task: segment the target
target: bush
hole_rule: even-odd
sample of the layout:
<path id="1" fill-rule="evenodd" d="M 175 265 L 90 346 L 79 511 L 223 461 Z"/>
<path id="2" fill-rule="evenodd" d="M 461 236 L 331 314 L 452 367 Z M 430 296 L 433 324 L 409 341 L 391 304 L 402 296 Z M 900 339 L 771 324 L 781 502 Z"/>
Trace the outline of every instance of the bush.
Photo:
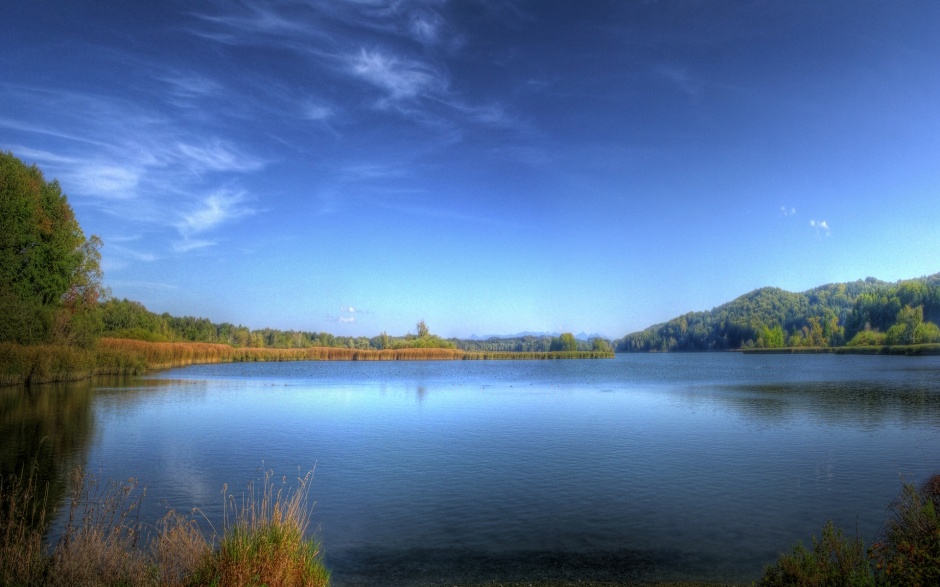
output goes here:
<path id="1" fill-rule="evenodd" d="M 940 585 L 940 475 L 934 475 L 920 489 L 910 484 L 905 484 L 899 497 L 889 507 L 893 515 L 887 521 L 884 539 L 874 544 L 865 558 L 863 544 L 860 538 L 848 539 L 828 521 L 819 541 L 813 538 L 813 547 L 809 551 L 799 542 L 790 553 L 781 555 L 776 563 L 767 567 L 759 583 L 760 587 L 854 587 L 858 586 L 921 587 Z"/>
<path id="2" fill-rule="evenodd" d="M 857 333 L 846 345 L 850 347 L 861 346 L 885 346 L 886 334 L 870 330 L 864 330 Z"/>
<path id="3" fill-rule="evenodd" d="M 807 549 L 801 542 L 795 545 L 791 553 L 781 555 L 775 564 L 767 567 L 759 583 L 760 587 L 852 587 L 875 586 L 875 580 L 866 557 L 863 542 L 859 537 L 850 539 L 844 537 L 841 530 L 835 528 L 831 521 L 824 526 L 820 540 L 813 537 L 811 549 Z"/>
<path id="4" fill-rule="evenodd" d="M 907 586 L 940 585 L 940 501 L 940 475 L 934 475 L 919 489 L 909 484 L 905 485 L 901 495 L 891 505 L 892 516 L 887 523 L 885 539 L 872 545 L 871 554 L 877 571 L 885 584 Z"/>

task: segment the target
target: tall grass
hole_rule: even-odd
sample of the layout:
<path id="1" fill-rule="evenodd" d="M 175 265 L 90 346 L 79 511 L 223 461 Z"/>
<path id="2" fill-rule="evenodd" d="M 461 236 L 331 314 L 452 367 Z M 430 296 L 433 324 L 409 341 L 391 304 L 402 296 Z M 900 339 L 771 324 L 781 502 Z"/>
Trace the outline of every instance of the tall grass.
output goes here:
<path id="1" fill-rule="evenodd" d="M 130 339 L 101 338 L 93 348 L 81 349 L 64 345 L 22 345 L 0 342 L 0 386 L 46 383 L 81 379 L 95 375 L 136 375 L 148 371 L 211 363 L 283 361 L 392 361 L 415 360 L 502 360 L 585 359 L 610 358 L 614 356 L 612 352 L 588 351 L 546 352 L 466 351 L 450 348 L 408 348 L 377 350 L 348 349 L 335 347 L 279 348 L 233 347 L 226 344 L 182 342 L 152 342 Z"/>
<path id="2" fill-rule="evenodd" d="M 41 584 L 49 560 L 44 554 L 42 543 L 46 508 L 45 498 L 46 494 L 37 487 L 37 475 L 34 468 L 27 471 L 25 467 L 18 475 L 10 475 L 0 479 L 0 585 L 32 585 Z"/>
<path id="3" fill-rule="evenodd" d="M 260 484 L 251 484 L 247 493 L 237 500 L 223 489 L 226 501 L 225 518 L 221 536 L 202 532 L 194 516 L 170 511 L 152 528 L 136 519 L 145 491 L 139 490 L 135 479 L 104 484 L 77 468 L 73 473 L 68 515 L 63 535 L 51 550 L 43 545 L 42 532 L 47 504 L 36 499 L 38 491 L 34 469 L 7 477 L 0 482 L 0 585 L 35 586 L 207 587 L 212 586 L 327 587 L 330 575 L 322 564 L 318 542 L 306 537 L 310 522 L 309 494 L 312 472 L 299 479 L 294 488 L 284 479 L 277 485 L 268 471 Z"/>
<path id="4" fill-rule="evenodd" d="M 261 484 L 251 483 L 247 493 L 239 499 L 223 490 L 225 505 L 225 531 L 218 549 L 207 559 L 207 564 L 197 571 L 196 585 L 230 585 L 235 587 L 265 584 L 269 587 L 324 586 L 329 584 L 329 574 L 320 562 L 320 548 L 316 541 L 305 539 L 310 520 L 309 495 L 312 472 L 298 480 L 298 487 L 292 490 L 284 478 L 277 486 L 268 470 Z"/>
<path id="5" fill-rule="evenodd" d="M 65 345 L 21 345 L 13 343 L 0 343 L 0 385 L 18 385 L 28 383 L 40 383 L 83 379 L 96 373 L 96 356 L 91 350 Z"/>

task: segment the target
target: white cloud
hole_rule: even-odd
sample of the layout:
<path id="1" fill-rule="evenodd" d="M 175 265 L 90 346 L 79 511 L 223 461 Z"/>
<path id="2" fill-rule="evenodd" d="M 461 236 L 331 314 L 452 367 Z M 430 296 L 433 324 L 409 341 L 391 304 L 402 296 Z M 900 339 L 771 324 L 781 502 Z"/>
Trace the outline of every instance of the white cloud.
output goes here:
<path id="1" fill-rule="evenodd" d="M 306 103 L 303 108 L 303 117 L 308 120 L 320 121 L 328 119 L 334 115 L 333 109 L 329 107 L 314 103 Z"/>
<path id="2" fill-rule="evenodd" d="M 781 206 L 780 209 L 781 215 L 786 217 L 787 216 L 792 216 L 796 214 L 796 209 L 792 207 Z"/>
<path id="3" fill-rule="evenodd" d="M 196 240 L 185 238 L 184 239 L 173 244 L 173 251 L 182 253 L 191 251 L 216 245 L 218 242 L 211 240 Z"/>
<path id="4" fill-rule="evenodd" d="M 208 231 L 222 224 L 243 216 L 253 214 L 255 210 L 242 205 L 245 198 L 243 192 L 230 193 L 224 190 L 220 190 L 206 197 L 199 206 L 183 216 L 181 220 L 176 225 L 180 233 L 187 241 L 183 250 L 188 250 L 213 244 L 211 241 L 189 241 L 190 236 Z"/>
<path id="5" fill-rule="evenodd" d="M 156 78 L 170 86 L 170 93 L 182 99 L 192 99 L 219 94 L 223 91 L 223 87 L 215 81 L 204 76 L 186 72 L 173 72 L 175 73 Z"/>
<path id="6" fill-rule="evenodd" d="M 99 163 L 76 166 L 70 175 L 70 184 L 75 186 L 81 192 L 107 198 L 122 199 L 134 198 L 141 174 L 141 170 L 135 168 L 122 166 L 118 164 Z"/>
<path id="7" fill-rule="evenodd" d="M 816 229 L 817 234 L 823 234 L 827 237 L 831 236 L 830 228 L 826 220 L 821 220 L 823 221 L 809 220 L 810 226 Z"/>
<path id="8" fill-rule="evenodd" d="M 445 23 L 443 19 L 439 14 L 429 11 L 420 11 L 412 14 L 408 26 L 409 31 L 412 37 L 423 44 L 430 45 L 436 44 L 441 36 L 440 33 Z"/>
<path id="9" fill-rule="evenodd" d="M 177 149 L 187 163 L 196 171 L 254 171 L 262 168 L 264 164 L 261 160 L 242 153 L 237 149 L 219 140 L 216 140 L 200 146 L 182 143 L 177 144 Z"/>
<path id="10" fill-rule="evenodd" d="M 338 318 L 338 322 L 341 323 L 354 323 L 356 320 L 355 316 L 342 316 Z"/>
<path id="11" fill-rule="evenodd" d="M 389 99 L 396 101 L 414 99 L 443 89 L 444 85 L 442 78 L 432 67 L 425 63 L 388 55 L 378 50 L 368 51 L 362 48 L 358 54 L 348 58 L 350 69 L 355 75 L 387 92 Z"/>

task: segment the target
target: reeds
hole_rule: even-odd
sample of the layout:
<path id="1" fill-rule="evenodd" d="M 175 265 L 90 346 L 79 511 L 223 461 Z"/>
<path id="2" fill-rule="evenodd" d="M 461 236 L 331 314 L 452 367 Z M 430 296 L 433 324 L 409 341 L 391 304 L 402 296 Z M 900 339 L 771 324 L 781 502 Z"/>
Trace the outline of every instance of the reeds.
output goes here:
<path id="1" fill-rule="evenodd" d="M 103 484 L 78 468 L 72 474 L 68 516 L 63 535 L 51 551 L 41 543 L 47 504 L 38 499 L 35 469 L 0 480 L 0 585 L 41 586 L 204 587 L 212 586 L 327 587 L 330 575 L 321 562 L 319 544 L 306 536 L 310 522 L 309 492 L 312 472 L 299 479 L 294 487 L 284 479 L 277 485 L 268 471 L 260 485 L 252 484 L 239 501 L 222 489 L 226 505 L 222 535 L 207 537 L 199 528 L 195 515 L 184 515 L 171 510 L 152 528 L 136 518 L 144 494 L 133 479 Z"/>
<path id="2" fill-rule="evenodd" d="M 71 472 L 68 519 L 64 533 L 50 556 L 46 585 L 94 586 L 99 585 L 120 585 L 130 587 L 153 585 L 153 568 L 147 554 L 139 546 L 143 527 L 136 516 L 146 491 L 139 491 L 135 478 L 120 482 L 111 481 L 103 486 L 96 477 L 76 468 Z"/>
<path id="3" fill-rule="evenodd" d="M 21 345 L 13 343 L 0 343 L 0 385 L 19 385 L 31 383 L 40 383 L 83 379 L 94 374 L 96 367 L 96 356 L 91 350 L 65 345 Z"/>
<path id="4" fill-rule="evenodd" d="M 421 360 L 503 360 L 584 359 L 611 358 L 614 352 L 588 351 L 533 352 L 496 351 L 466 351 L 450 348 L 408 348 L 377 350 L 352 349 L 337 347 L 278 348 L 234 347 L 224 344 L 185 342 L 149 342 L 131 339 L 102 338 L 90 350 L 61 345 L 22 345 L 0 342 L 0 386 L 34 384 L 76 380 L 96 375 L 137 375 L 148 371 L 211 363 L 288 361 L 390 361 Z"/>
<path id="5" fill-rule="evenodd" d="M 312 472 L 297 480 L 297 487 L 291 488 L 283 477 L 279 485 L 274 482 L 272 472 L 267 471 L 261 484 L 251 483 L 246 494 L 239 499 L 223 490 L 225 505 L 225 528 L 221 542 L 204 567 L 197 571 L 195 585 L 228 585 L 238 587 L 264 584 L 270 587 L 324 586 L 329 584 L 329 574 L 320 562 L 320 547 L 316 541 L 305 539 L 310 521 L 309 493 Z"/>
<path id="6" fill-rule="evenodd" d="M 44 556 L 42 541 L 42 534 L 45 523 L 45 492 L 41 492 L 37 486 L 37 475 L 34 468 L 27 472 L 24 468 L 18 475 L 10 475 L 0 479 L 0 585 L 31 585 L 40 584 L 48 564 L 48 557 Z"/>

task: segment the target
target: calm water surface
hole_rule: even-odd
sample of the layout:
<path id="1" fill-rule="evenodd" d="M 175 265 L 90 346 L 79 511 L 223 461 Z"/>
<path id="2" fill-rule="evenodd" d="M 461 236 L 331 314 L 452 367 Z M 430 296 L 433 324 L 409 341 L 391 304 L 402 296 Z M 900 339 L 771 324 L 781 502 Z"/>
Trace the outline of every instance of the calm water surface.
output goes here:
<path id="1" fill-rule="evenodd" d="M 60 468 L 77 462 L 110 478 L 138 477 L 148 488 L 144 517 L 155 520 L 168 508 L 198 508 L 218 525 L 224 482 L 237 492 L 263 468 L 288 477 L 314 469 L 314 520 L 335 585 L 410 585 L 543 577 L 752 580 L 792 542 L 818 533 L 827 519 L 870 540 L 880 533 L 888 505 L 905 481 L 920 482 L 940 469 L 940 358 L 713 354 L 624 355 L 601 361 L 318 362 L 211 365 L 168 371 L 151 377 L 91 386 L 80 415 L 54 448 Z M 7 448 L 2 459 L 7 466 L 29 450 Z M 10 411 L 4 408 L 3 435 L 11 439 Z M 21 426 L 17 442 L 29 445 Z"/>

